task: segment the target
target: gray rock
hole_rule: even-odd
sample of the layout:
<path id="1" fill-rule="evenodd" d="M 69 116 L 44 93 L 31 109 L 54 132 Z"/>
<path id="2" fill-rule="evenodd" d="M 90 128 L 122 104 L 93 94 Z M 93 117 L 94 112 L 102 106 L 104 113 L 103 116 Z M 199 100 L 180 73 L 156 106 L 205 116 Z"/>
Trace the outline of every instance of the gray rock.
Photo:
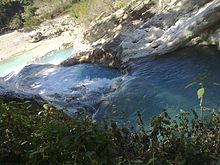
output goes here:
<path id="1" fill-rule="evenodd" d="M 84 39 L 88 40 L 93 45 L 90 51 L 79 53 L 78 56 L 74 57 L 75 61 L 86 62 L 97 62 L 109 66 L 108 61 L 106 64 L 106 60 L 99 60 L 104 58 L 106 54 L 111 54 L 111 59 L 117 59 L 119 66 L 133 59 L 163 55 L 185 46 L 194 45 L 216 45 L 220 47 L 220 30 L 218 30 L 220 17 L 220 0 L 159 0 L 160 1 L 152 0 L 150 1 L 134 0 L 124 8 L 119 10 L 107 17 L 99 16 L 100 20 L 96 20 L 84 35 Z"/>
<path id="2" fill-rule="evenodd" d="M 13 90 L 8 87 L 5 84 L 4 86 L 0 86 L 0 95 L 2 100 L 6 102 L 11 101 L 30 101 L 34 104 L 38 106 L 43 105 L 43 104 L 45 101 L 38 95 L 36 95 L 17 90 Z"/>
<path id="3" fill-rule="evenodd" d="M 30 42 L 33 43 L 41 41 L 43 38 L 43 36 L 41 32 L 38 32 L 32 36 Z"/>
<path id="4" fill-rule="evenodd" d="M 185 12 L 179 13 L 177 21 L 172 23 L 174 24 L 168 28 L 160 24 L 160 29 L 157 33 L 158 25 L 153 24 L 154 29 L 157 29 L 150 32 L 148 31 L 144 32 L 145 28 L 151 25 L 155 17 L 148 21 L 141 27 L 141 32 L 139 29 L 135 31 L 131 34 L 121 43 L 122 49 L 121 59 L 123 63 L 135 58 L 145 57 L 149 56 L 162 55 L 170 52 L 182 47 L 186 46 L 192 39 L 196 37 L 201 33 L 207 30 L 211 26 L 220 20 L 220 0 L 214 0 L 199 8 L 196 12 L 185 10 Z M 162 20 L 163 22 L 167 19 L 164 16 Z M 210 41 L 212 39 L 212 43 L 215 43 L 212 38 L 210 35 Z M 191 6 L 191 10 L 195 7 Z M 173 17 L 177 17 L 177 15 L 173 15 Z M 172 19 L 175 20 L 175 18 Z"/>

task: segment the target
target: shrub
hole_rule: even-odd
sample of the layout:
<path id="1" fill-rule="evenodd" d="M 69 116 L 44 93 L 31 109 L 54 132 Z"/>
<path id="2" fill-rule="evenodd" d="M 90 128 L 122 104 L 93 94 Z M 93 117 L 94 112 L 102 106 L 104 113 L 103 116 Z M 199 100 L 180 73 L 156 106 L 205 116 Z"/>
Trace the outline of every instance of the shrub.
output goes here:
<path id="1" fill-rule="evenodd" d="M 151 122 L 151 129 L 146 132 L 144 123 L 139 112 L 137 115 L 138 131 L 132 131 L 128 128 L 121 128 L 115 122 L 98 124 L 82 109 L 77 112 L 75 117 L 71 118 L 61 111 L 55 109 L 46 103 L 43 107 L 38 108 L 29 102 L 9 102 L 9 103 L 0 103 L 0 164 L 63 164 L 86 165 L 95 165 L 99 164 L 108 165 L 147 164 L 167 165 L 174 164 L 184 164 L 188 165 L 199 164 L 203 165 L 220 163 L 220 116 L 219 112 L 214 112 L 208 111 L 206 119 L 201 119 L 193 109 L 191 113 L 182 111 L 176 116 L 176 119 L 171 119 L 165 110 L 159 115 L 153 118 Z"/>
<path id="2" fill-rule="evenodd" d="M 41 21 L 38 17 L 35 16 L 30 18 L 24 22 L 24 30 L 26 31 L 30 31 L 34 29 L 35 27 L 40 25 Z"/>
<path id="3" fill-rule="evenodd" d="M 0 3 L 0 28 L 8 28 L 12 30 L 17 29 L 15 28 L 20 28 L 23 22 L 23 20 L 20 15 L 24 12 L 24 6 L 28 5 L 32 5 L 33 3 L 33 1 L 31 0 L 11 0 L 1 0 Z"/>
<path id="4" fill-rule="evenodd" d="M 32 6 L 28 5 L 29 6 L 24 6 L 24 12 L 22 13 L 22 17 L 24 21 L 28 20 L 29 19 L 34 16 L 35 16 L 35 12 L 37 8 L 36 8 Z"/>
<path id="5" fill-rule="evenodd" d="M 110 13 L 114 11 L 116 9 L 114 6 L 114 1 L 110 0 L 85 0 L 77 3 L 74 3 L 70 9 L 68 9 L 68 10 L 70 14 L 71 15 L 76 18 L 81 22 L 85 24 L 88 24 L 101 14 L 104 12 Z"/>
<path id="6" fill-rule="evenodd" d="M 8 28 L 14 30 L 22 27 L 23 23 L 23 22 L 20 15 L 18 14 L 17 14 L 13 17 L 12 18 L 8 24 Z"/>

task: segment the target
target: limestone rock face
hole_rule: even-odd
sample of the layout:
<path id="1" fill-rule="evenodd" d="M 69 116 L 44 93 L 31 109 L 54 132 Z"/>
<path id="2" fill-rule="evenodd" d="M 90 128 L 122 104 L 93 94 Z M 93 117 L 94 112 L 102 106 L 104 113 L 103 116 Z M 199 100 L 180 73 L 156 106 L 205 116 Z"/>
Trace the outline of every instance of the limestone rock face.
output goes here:
<path id="1" fill-rule="evenodd" d="M 162 12 L 162 19 L 158 19 L 158 14 L 154 17 L 149 20 L 131 34 L 121 44 L 122 49 L 122 53 L 120 56 L 123 63 L 135 58 L 144 57 L 155 55 L 162 55 L 170 52 L 182 47 L 186 46 L 191 40 L 207 30 L 209 28 L 215 25 L 220 19 L 220 0 L 215 0 L 205 3 L 204 5 L 199 7 L 201 2 L 197 1 L 198 4 L 192 4 L 186 8 L 180 9 L 176 11 L 179 14 L 170 15 L 173 9 L 169 10 L 167 19 Z M 184 3 L 185 2 L 188 6 L 190 1 L 182 1 Z M 209 40 L 214 40 L 211 35 Z M 156 28 L 158 30 L 152 30 Z M 181 1 L 177 1 L 180 3 Z M 166 7 L 169 8 L 169 6 Z"/>
<path id="2" fill-rule="evenodd" d="M 107 17 L 100 21 L 97 21 L 95 25 L 88 31 L 85 34 L 85 39 L 91 42 L 97 41 L 97 40 L 102 38 L 103 37 L 107 34 L 111 33 L 111 30 L 118 26 L 122 20 L 125 13 L 126 12 L 122 9 L 119 10 L 113 14 Z"/>
<path id="3" fill-rule="evenodd" d="M 61 35 L 64 33 L 69 32 L 74 32 L 75 28 L 77 25 L 74 20 L 70 16 L 66 15 L 59 17 L 52 20 L 47 20 L 44 22 L 38 27 L 33 31 L 30 33 L 31 41 L 32 42 L 37 42 L 41 40 L 42 38 L 40 37 L 44 36 L 42 37 L 46 39 L 48 39 L 60 36 Z"/>
<path id="4" fill-rule="evenodd" d="M 80 59 L 84 59 L 83 62 L 88 62 L 95 61 L 102 64 L 104 60 L 96 60 L 98 59 L 102 59 L 104 53 L 110 54 L 114 59 L 118 59 L 118 63 L 124 64 L 134 59 L 146 57 L 159 56 L 168 53 L 185 46 L 194 45 L 220 45 L 220 30 L 217 29 L 220 27 L 219 20 L 220 22 L 220 0 L 156 0 L 137 0 L 133 1 L 125 7 L 119 10 L 105 18 L 101 17 L 101 20 L 96 20 L 96 23 L 93 22 L 90 28 L 84 35 L 84 39 L 88 41 L 92 45 L 91 50 L 80 54 L 80 58 L 75 58 L 75 60 Z M 94 52 L 100 52 L 99 50 L 103 50 L 98 55 Z M 115 46 L 113 49 L 111 45 Z"/>

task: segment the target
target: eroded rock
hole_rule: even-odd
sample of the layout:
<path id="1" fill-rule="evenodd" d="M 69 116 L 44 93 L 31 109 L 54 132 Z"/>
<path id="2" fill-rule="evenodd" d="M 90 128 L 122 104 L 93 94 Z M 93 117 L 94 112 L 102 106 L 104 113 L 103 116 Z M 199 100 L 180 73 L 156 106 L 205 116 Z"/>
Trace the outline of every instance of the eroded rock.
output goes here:
<path id="1" fill-rule="evenodd" d="M 138 0 L 132 3 L 136 5 L 134 8 L 131 4 L 104 19 L 100 20 L 97 24 L 93 25 L 85 35 L 85 38 L 90 42 L 101 43 L 101 46 L 99 45 L 94 48 L 99 51 L 100 47 L 105 51 L 97 54 L 92 53 L 85 55 L 90 58 L 84 58 L 82 54 L 79 59 L 84 59 L 83 61 L 89 62 L 91 58 L 97 62 L 104 62 L 100 60 L 95 60 L 92 58 L 100 59 L 106 52 L 110 53 L 118 59 L 122 64 L 137 58 L 156 56 L 166 54 L 180 48 L 191 44 L 196 45 L 206 44 L 209 45 L 220 45 L 220 33 L 217 26 L 220 19 L 220 0 L 197 0 L 193 1 L 189 0 L 171 0 L 149 1 L 138 1 Z M 108 45 L 116 45 L 114 51 L 111 51 L 114 49 L 108 49 Z M 119 30 L 114 30 L 120 25 L 121 26 Z M 105 43 L 100 41 L 105 37 Z M 138 22 L 136 26 L 134 22 Z M 97 52 L 94 49 L 93 52 Z"/>

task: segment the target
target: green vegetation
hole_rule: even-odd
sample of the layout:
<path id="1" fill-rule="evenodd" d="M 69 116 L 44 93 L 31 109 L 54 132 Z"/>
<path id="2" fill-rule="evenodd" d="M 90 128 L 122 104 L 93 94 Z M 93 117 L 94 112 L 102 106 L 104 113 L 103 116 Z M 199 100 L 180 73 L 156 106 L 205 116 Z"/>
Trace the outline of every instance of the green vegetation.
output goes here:
<path id="1" fill-rule="evenodd" d="M 12 30 L 17 29 L 23 27 L 23 25 L 27 24 L 28 21 L 29 23 L 31 18 L 32 20 L 35 15 L 36 8 L 33 7 L 33 0 L 3 0 L 1 1 L 0 2 L 0 29 L 2 29 L 2 31 L 7 30 Z M 38 23 L 39 24 L 34 23 L 36 24 L 31 24 L 31 26 L 35 26 L 40 24 Z"/>
<path id="2" fill-rule="evenodd" d="M 72 16 L 76 18 L 81 22 L 85 24 L 88 24 L 103 13 L 105 12 L 105 15 L 113 12 L 120 8 L 124 7 L 128 2 L 131 2 L 128 0 L 114 0 L 116 1 L 108 0 L 83 0 L 78 3 L 74 3 L 68 10 L 68 11 Z"/>
<path id="3" fill-rule="evenodd" d="M 82 22 L 87 24 L 92 21 L 99 15 L 103 12 L 105 12 L 114 11 L 115 9 L 113 4 L 111 0 L 86 0 L 78 3 L 73 4 L 69 10 L 68 8 L 69 13 L 74 17 L 78 19 Z"/>
<path id="4" fill-rule="evenodd" d="M 52 0 L 2 0 L 0 2 L 0 32 L 2 31 L 13 30 L 18 29 L 24 27 L 24 30 L 28 31 L 39 25 L 43 21 L 47 19 L 51 19 L 64 14 L 68 13 L 82 22 L 86 24 L 90 23 L 93 20 L 102 13 L 116 10 L 116 9 L 124 6 L 129 0 L 119 0 L 117 1 L 107 0 Z"/>
<path id="5" fill-rule="evenodd" d="M 147 164 L 151 165 L 155 164 L 159 165 L 184 164 L 188 165 L 193 164 L 199 164 L 203 165 L 220 163 L 220 116 L 219 112 L 215 112 L 207 111 L 207 115 L 206 119 L 200 119 L 198 114 L 194 111 L 191 113 L 182 111 L 177 115 L 176 119 L 171 119 L 165 111 L 151 120 L 151 129 L 146 132 L 144 124 L 139 113 L 137 115 L 138 128 L 136 131 L 126 128 L 119 127 L 115 122 L 98 124 L 82 109 L 72 118 L 68 117 L 63 111 L 56 110 L 47 104 L 42 107 L 37 107 L 29 102 L 13 102 L 6 103 L 2 102 L 0 106 L 0 164 L 65 164 L 88 165 L 110 165 L 114 164 L 118 165 L 129 164 Z"/>

